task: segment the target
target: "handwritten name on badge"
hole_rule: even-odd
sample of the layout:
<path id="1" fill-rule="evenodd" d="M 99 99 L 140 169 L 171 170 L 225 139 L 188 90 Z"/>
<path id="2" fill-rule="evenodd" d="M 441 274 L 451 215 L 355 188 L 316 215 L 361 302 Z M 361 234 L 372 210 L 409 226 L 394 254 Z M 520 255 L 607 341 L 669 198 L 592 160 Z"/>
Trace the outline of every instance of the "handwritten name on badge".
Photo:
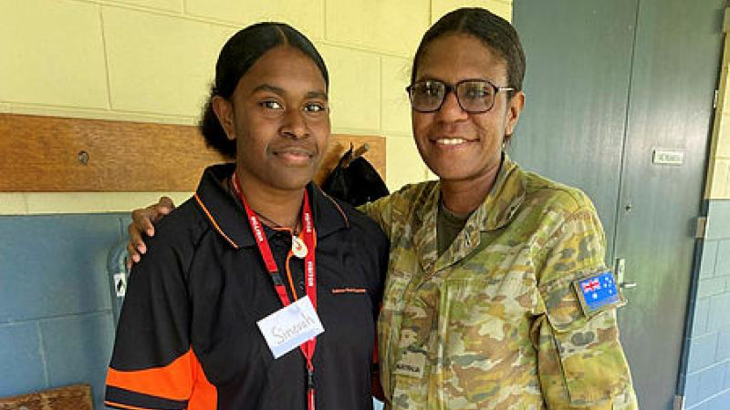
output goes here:
<path id="1" fill-rule="evenodd" d="M 324 329 L 316 312 L 309 298 L 306 296 L 297 301 L 281 309 L 258 321 L 257 323 L 275 359 L 298 347 L 305 342 L 324 332 Z"/>

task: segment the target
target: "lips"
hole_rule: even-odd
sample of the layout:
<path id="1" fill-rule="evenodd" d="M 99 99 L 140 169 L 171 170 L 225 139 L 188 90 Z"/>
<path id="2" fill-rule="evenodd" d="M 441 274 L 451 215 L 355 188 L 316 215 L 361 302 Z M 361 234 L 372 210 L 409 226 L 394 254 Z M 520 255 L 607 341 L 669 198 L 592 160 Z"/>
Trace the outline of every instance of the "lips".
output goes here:
<path id="1" fill-rule="evenodd" d="M 275 149 L 271 151 L 276 155 L 288 155 L 309 156 L 309 157 L 313 156 L 313 152 L 307 149 L 299 147 L 290 147 L 288 148 Z"/>
<path id="2" fill-rule="evenodd" d="M 316 149 L 312 147 L 298 146 L 278 146 L 280 147 L 275 147 L 270 150 L 273 155 L 286 161 L 296 163 L 309 162 L 316 154 Z"/>

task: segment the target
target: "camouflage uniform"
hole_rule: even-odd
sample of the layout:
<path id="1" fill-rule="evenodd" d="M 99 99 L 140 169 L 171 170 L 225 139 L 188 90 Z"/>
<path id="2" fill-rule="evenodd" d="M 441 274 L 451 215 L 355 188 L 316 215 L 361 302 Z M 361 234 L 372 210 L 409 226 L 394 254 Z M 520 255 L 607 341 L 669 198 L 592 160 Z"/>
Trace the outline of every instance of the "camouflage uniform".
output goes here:
<path id="1" fill-rule="evenodd" d="M 605 237 L 595 209 L 586 194 L 522 170 L 506 156 L 494 186 L 484 203 L 470 216 L 463 230 L 440 258 L 437 253 L 436 223 L 439 197 L 439 182 L 433 181 L 409 186 L 361 209 L 381 225 L 391 241 L 389 270 L 379 325 L 379 344 L 382 383 L 389 408 L 396 409 L 636 409 L 637 405 L 629 370 L 618 336 L 615 303 L 598 312 L 586 312 L 581 306 L 572 282 L 604 271 Z"/>

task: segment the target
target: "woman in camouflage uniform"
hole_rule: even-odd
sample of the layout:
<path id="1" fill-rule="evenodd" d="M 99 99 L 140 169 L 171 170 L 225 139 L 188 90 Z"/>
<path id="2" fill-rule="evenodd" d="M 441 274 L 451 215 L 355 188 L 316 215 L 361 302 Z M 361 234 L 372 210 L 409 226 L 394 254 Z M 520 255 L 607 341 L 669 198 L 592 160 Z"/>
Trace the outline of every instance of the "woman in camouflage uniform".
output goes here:
<path id="1" fill-rule="evenodd" d="M 615 309 L 622 301 L 612 275 L 604 266 L 605 237 L 595 209 L 585 193 L 522 170 L 504 151 L 525 103 L 522 87 L 526 61 L 517 33 L 508 22 L 483 9 L 459 9 L 441 18 L 424 36 L 414 59 L 409 94 L 411 100 L 414 137 L 422 158 L 440 180 L 406 186 L 389 197 L 366 205 L 362 210 L 377 221 L 391 240 L 390 266 L 378 328 L 382 384 L 391 408 L 511 409 L 636 408 L 629 369 L 618 336 Z"/>
<path id="2" fill-rule="evenodd" d="M 410 185 L 379 201 L 364 206 L 361 210 L 377 221 L 391 240 L 389 271 L 379 324 L 379 347 L 382 383 L 388 408 L 397 409 L 636 409 L 637 405 L 628 365 L 619 340 L 615 309 L 623 302 L 611 273 L 604 264 L 605 236 L 594 206 L 584 193 L 523 170 L 504 153 L 525 102 L 522 86 L 526 61 L 517 33 L 507 21 L 481 8 L 463 8 L 447 14 L 428 30 L 417 50 L 408 91 L 412 106 L 414 137 L 422 158 L 440 180 Z M 159 211 L 168 212 L 169 201 L 155 208 L 136 212 L 129 247 L 136 259 L 142 231 L 149 229 Z"/>

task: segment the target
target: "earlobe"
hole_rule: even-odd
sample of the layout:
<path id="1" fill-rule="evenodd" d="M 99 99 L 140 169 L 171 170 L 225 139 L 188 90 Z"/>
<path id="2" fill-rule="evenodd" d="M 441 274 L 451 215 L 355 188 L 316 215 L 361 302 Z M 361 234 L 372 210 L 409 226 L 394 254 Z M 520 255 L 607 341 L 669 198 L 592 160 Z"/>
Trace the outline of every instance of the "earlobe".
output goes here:
<path id="1" fill-rule="evenodd" d="M 226 134 L 227 138 L 232 141 L 236 139 L 234 122 L 233 117 L 233 107 L 231 102 L 220 96 L 213 96 L 211 102 L 211 104 L 217 118 Z"/>

